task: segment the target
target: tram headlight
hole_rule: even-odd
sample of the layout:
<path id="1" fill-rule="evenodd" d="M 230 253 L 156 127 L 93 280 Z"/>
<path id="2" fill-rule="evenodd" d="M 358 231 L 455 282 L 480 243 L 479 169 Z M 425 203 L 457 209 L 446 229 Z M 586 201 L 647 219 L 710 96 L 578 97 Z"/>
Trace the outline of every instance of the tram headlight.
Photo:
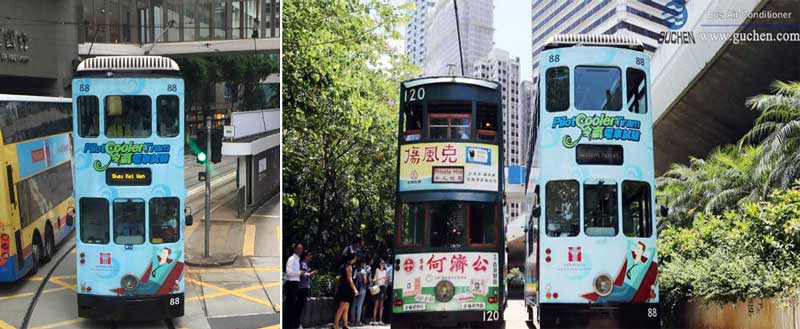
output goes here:
<path id="1" fill-rule="evenodd" d="M 125 274 L 121 279 L 121 286 L 124 290 L 129 291 L 135 290 L 138 286 L 139 279 L 134 275 L 132 274 Z"/>
<path id="2" fill-rule="evenodd" d="M 438 301 L 444 303 L 448 302 L 453 298 L 454 294 L 454 285 L 450 281 L 444 280 L 437 283 L 435 287 L 435 296 Z"/>
<path id="3" fill-rule="evenodd" d="M 607 296 L 611 293 L 613 286 L 613 282 L 609 275 L 605 274 L 601 274 L 594 278 L 594 289 L 596 293 L 600 296 Z"/>

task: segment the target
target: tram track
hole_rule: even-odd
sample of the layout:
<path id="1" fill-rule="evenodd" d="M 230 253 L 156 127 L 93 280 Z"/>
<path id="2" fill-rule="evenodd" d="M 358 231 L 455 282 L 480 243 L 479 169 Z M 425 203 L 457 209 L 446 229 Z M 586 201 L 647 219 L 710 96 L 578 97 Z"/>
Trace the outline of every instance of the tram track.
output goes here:
<path id="1" fill-rule="evenodd" d="M 46 275 L 43 279 L 40 285 L 33 296 L 24 316 L 23 321 L 20 328 L 27 329 L 32 315 L 38 302 L 39 298 L 48 282 L 53 272 L 58 268 L 61 263 L 71 252 L 77 246 L 74 243 L 57 261 L 50 269 Z"/>

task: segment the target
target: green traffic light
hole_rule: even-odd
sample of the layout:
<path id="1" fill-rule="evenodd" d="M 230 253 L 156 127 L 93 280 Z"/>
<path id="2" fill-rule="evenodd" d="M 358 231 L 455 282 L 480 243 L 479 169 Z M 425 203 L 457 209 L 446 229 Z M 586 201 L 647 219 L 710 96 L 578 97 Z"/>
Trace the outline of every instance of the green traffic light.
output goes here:
<path id="1" fill-rule="evenodd" d="M 197 160 L 201 162 L 205 162 L 207 159 L 207 157 L 205 153 L 204 152 L 200 152 L 197 156 Z"/>

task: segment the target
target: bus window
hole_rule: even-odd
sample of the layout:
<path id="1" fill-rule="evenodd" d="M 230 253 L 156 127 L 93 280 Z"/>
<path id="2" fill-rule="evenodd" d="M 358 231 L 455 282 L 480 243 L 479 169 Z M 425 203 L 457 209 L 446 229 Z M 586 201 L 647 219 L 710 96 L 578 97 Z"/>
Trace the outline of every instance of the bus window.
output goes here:
<path id="1" fill-rule="evenodd" d="M 477 139 L 481 141 L 492 142 L 496 141 L 497 129 L 497 110 L 496 105 L 489 103 L 477 102 L 477 118 L 476 122 L 477 124 L 476 129 Z"/>
<path id="2" fill-rule="evenodd" d="M 615 182 L 608 182 L 600 181 L 596 183 L 588 183 L 584 184 L 584 230 L 587 236 L 616 236 L 618 232 L 617 185 Z"/>
<path id="3" fill-rule="evenodd" d="M 638 69 L 628 68 L 626 71 L 626 93 L 628 108 L 630 112 L 642 114 L 647 113 L 646 82 L 646 76 L 644 72 Z"/>
<path id="4" fill-rule="evenodd" d="M 569 92 L 570 88 L 569 75 L 569 68 L 565 67 L 555 67 L 547 69 L 546 73 L 546 110 L 549 112 L 559 112 L 568 110 L 569 106 Z"/>
<path id="5" fill-rule="evenodd" d="M 575 68 L 575 105 L 578 110 L 595 111 L 617 111 L 621 109 L 622 100 L 621 79 L 621 72 L 619 68 L 613 67 L 601 67 L 579 66 Z"/>
<path id="6" fill-rule="evenodd" d="M 401 211 L 401 220 L 399 236 L 400 236 L 400 244 L 403 246 L 422 246 L 424 243 L 425 225 L 424 208 L 424 204 L 418 204 L 413 203 L 409 204 L 403 204 Z"/>
<path id="7" fill-rule="evenodd" d="M 478 202 L 470 203 L 468 227 L 469 236 L 468 244 L 473 246 L 478 245 L 492 246 L 495 244 L 496 226 L 496 207 L 494 203 Z"/>
<path id="8" fill-rule="evenodd" d="M 17 183 L 16 187 L 19 197 L 19 214 L 22 227 L 26 227 L 42 217 L 49 211 L 69 198 L 73 192 L 72 175 L 72 170 L 70 162 L 65 162 L 48 170 L 43 171 Z"/>
<path id="9" fill-rule="evenodd" d="M 173 243 L 179 241 L 179 228 L 178 224 L 179 218 L 179 199 L 174 197 L 164 197 L 162 198 L 152 198 L 149 202 L 149 213 L 150 241 L 152 244 Z"/>
<path id="10" fill-rule="evenodd" d="M 149 137 L 151 134 L 151 100 L 149 96 L 107 96 L 105 99 L 105 133 L 107 137 Z"/>
<path id="11" fill-rule="evenodd" d="M 81 242 L 88 244 L 107 244 L 109 241 L 109 203 L 107 199 L 103 198 L 81 198 L 79 202 L 80 210 L 80 216 L 79 220 L 80 226 L 80 236 Z"/>
<path id="12" fill-rule="evenodd" d="M 78 132 L 80 137 L 98 137 L 99 133 L 99 102 L 97 96 L 80 96 L 77 98 Z"/>
<path id="13" fill-rule="evenodd" d="M 544 195 L 546 208 L 545 217 L 546 234 L 550 237 L 566 237 L 577 236 L 579 232 L 579 185 L 577 180 L 564 180 L 562 181 L 551 181 L 546 184 L 546 190 Z"/>
<path id="14" fill-rule="evenodd" d="M 162 95 L 157 97 L 157 129 L 159 137 L 174 137 L 178 136 L 179 124 L 179 100 L 177 96 L 173 95 Z"/>
<path id="15" fill-rule="evenodd" d="M 643 238 L 652 236 L 652 214 L 650 186 L 647 182 L 627 181 L 623 181 L 622 200 L 623 232 L 627 237 L 639 237 Z"/>
<path id="16" fill-rule="evenodd" d="M 422 102 L 415 102 L 413 103 L 406 103 L 406 109 L 404 119 L 404 127 L 403 134 L 406 141 L 417 141 L 421 139 L 422 131 Z"/>
<path id="17" fill-rule="evenodd" d="M 463 241 L 464 223 L 466 216 L 466 206 L 462 203 L 431 203 L 428 208 L 429 218 L 431 225 L 431 235 L 430 239 L 431 247 L 448 247 L 453 248 L 460 247 Z"/>
<path id="18" fill-rule="evenodd" d="M 114 242 L 119 245 L 142 244 L 145 242 L 145 209 L 144 200 L 140 199 L 116 199 L 113 203 Z"/>

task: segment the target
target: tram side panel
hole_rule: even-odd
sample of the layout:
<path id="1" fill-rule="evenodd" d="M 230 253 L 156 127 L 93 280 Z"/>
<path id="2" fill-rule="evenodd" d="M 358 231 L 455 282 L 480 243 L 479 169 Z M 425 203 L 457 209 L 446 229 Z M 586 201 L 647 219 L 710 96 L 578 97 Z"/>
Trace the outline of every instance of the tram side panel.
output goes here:
<path id="1" fill-rule="evenodd" d="M 73 80 L 76 112 L 80 96 L 97 97 L 100 133 L 98 137 L 82 137 L 75 131 L 75 187 L 78 237 L 76 257 L 79 313 L 81 317 L 116 320 L 135 320 L 158 319 L 182 316 L 184 300 L 184 221 L 185 193 L 183 169 L 184 140 L 183 135 L 183 80 L 178 78 L 81 78 Z M 150 96 L 151 136 L 142 138 L 134 137 L 106 138 L 106 96 Z M 159 126 L 156 117 L 157 102 L 162 95 L 177 96 L 177 135 L 167 138 L 158 136 Z M 157 225 L 151 221 L 151 216 L 159 216 L 163 220 Z M 73 123 L 77 130 L 80 115 L 76 115 Z"/>

